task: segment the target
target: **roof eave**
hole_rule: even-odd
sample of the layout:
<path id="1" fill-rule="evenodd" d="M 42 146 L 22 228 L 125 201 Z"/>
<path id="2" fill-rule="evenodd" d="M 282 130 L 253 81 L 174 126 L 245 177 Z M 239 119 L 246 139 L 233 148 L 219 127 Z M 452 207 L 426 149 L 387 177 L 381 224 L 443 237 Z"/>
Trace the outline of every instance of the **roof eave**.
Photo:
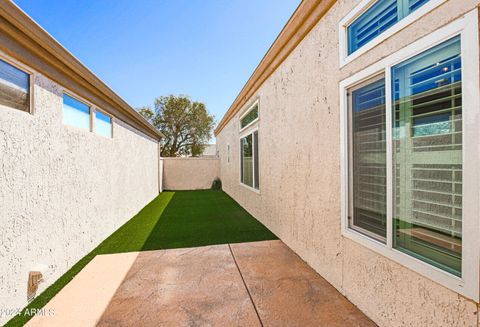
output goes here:
<path id="1" fill-rule="evenodd" d="M 297 46 L 318 22 L 328 11 L 337 0 L 303 0 L 286 24 L 252 74 L 228 110 L 219 123 L 214 132 L 216 137 L 226 125 L 245 104 Z"/>
<path id="2" fill-rule="evenodd" d="M 135 122 L 136 127 L 141 128 L 144 133 L 158 140 L 164 136 L 132 107 L 83 64 L 71 53 L 12 1 L 0 1 L 0 15 L 9 23 L 28 37 L 31 41 L 36 43 L 36 46 L 40 47 L 46 51 L 48 55 L 60 61 L 72 71 L 76 74 L 70 78 L 77 79 L 81 82 L 85 81 L 93 88 L 99 91 L 108 101 L 112 103 L 130 119 Z"/>

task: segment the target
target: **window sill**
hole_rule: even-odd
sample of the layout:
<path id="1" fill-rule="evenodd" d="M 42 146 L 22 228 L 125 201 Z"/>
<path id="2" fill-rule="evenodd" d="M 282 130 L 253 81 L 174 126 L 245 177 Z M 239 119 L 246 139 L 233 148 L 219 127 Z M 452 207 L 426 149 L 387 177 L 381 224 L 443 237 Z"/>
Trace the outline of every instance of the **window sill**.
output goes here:
<path id="1" fill-rule="evenodd" d="M 374 252 L 403 266 L 404 269 L 409 269 L 431 280 L 457 292 L 468 298 L 473 300 L 478 303 L 479 299 L 479 293 L 473 289 L 468 288 L 464 280 L 443 270 L 440 269 L 393 248 L 389 248 L 388 246 L 381 242 L 370 238 L 354 230 L 348 228 L 343 230 L 342 231 L 342 236 Z"/>
<path id="2" fill-rule="evenodd" d="M 246 188 L 251 191 L 260 195 L 261 194 L 259 189 L 256 189 L 241 182 L 239 182 L 240 185 Z"/>

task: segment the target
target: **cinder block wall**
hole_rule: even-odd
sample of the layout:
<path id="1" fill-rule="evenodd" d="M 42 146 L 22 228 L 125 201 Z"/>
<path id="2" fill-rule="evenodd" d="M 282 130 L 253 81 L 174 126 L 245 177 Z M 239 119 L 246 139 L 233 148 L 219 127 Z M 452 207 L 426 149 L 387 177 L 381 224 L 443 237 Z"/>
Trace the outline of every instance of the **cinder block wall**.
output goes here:
<path id="1" fill-rule="evenodd" d="M 163 189 L 168 190 L 185 190 L 210 189 L 212 185 L 213 180 L 220 176 L 219 165 L 219 158 L 208 158 L 196 157 L 194 158 L 163 158 Z"/>
<path id="2" fill-rule="evenodd" d="M 118 120 L 113 120 L 114 138 L 106 138 L 91 132 L 64 125 L 62 121 L 63 87 L 37 73 L 34 84 L 34 114 L 8 108 L 0 107 L 0 218 L 2 231 L 0 235 L 0 308 L 7 309 L 23 308 L 27 303 L 27 280 L 29 271 L 38 264 L 48 265 L 46 281 L 40 285 L 39 294 L 108 236 L 159 194 L 159 175 L 158 142 Z M 0 325 L 12 317 L 3 315 L 0 319 Z"/>

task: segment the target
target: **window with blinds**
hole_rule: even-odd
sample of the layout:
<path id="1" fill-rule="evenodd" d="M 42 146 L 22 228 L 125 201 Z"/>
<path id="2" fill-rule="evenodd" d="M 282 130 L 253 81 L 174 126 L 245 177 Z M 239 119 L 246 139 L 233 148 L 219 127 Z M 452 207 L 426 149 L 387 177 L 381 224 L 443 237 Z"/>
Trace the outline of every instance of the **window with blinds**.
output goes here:
<path id="1" fill-rule="evenodd" d="M 462 84 L 460 47 L 460 38 L 456 37 L 392 68 L 392 85 L 394 130 L 393 131 L 394 197 L 393 204 L 394 226 L 394 247 L 458 276 L 461 274 L 462 238 Z"/>
<path id="2" fill-rule="evenodd" d="M 384 241 L 386 236 L 386 143 L 385 134 L 386 130 L 385 107 L 385 80 L 383 75 L 348 90 L 349 102 L 349 124 L 351 129 L 350 138 L 350 161 L 349 166 L 350 176 L 349 181 L 352 194 L 349 211 L 349 227 L 356 230 Z"/>
<path id="3" fill-rule="evenodd" d="M 405 17 L 429 1 L 430 0 L 377 0 L 369 8 L 349 25 L 347 29 L 348 39 L 348 54 L 351 54 L 376 37 Z"/>
<path id="4" fill-rule="evenodd" d="M 27 73 L 0 59 L 0 106 L 3 106 L 24 111 L 30 111 L 30 75 Z"/>

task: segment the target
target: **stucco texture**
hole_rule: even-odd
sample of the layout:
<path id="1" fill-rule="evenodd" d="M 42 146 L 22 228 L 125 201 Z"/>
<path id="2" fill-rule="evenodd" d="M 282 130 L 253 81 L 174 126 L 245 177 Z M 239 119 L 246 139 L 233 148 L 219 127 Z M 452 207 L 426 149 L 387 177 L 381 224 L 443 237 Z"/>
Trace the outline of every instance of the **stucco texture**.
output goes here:
<path id="1" fill-rule="evenodd" d="M 187 190 L 210 189 L 214 180 L 220 176 L 219 165 L 219 158 L 199 157 L 193 157 L 191 158 L 163 158 L 163 189 L 168 190 Z"/>
<path id="2" fill-rule="evenodd" d="M 341 69 L 339 63 L 339 21 L 361 1 L 341 0 L 336 3 L 289 56 L 217 136 L 217 143 L 220 154 L 220 171 L 224 190 L 278 236 L 319 273 L 380 326 L 478 326 L 478 308 L 476 303 L 355 242 L 341 236 L 340 148 L 339 81 L 439 28 L 478 6 L 479 0 L 450 0 Z M 258 98 L 260 102 L 259 138 L 260 192 L 256 193 L 239 184 L 239 117 Z M 230 146 L 230 161 L 227 160 L 227 147 Z"/>
<path id="3" fill-rule="evenodd" d="M 2 231 L 0 235 L 0 308 L 7 309 L 23 308 L 27 303 L 27 280 L 29 271 L 37 265 L 48 265 L 44 281 L 40 286 L 38 294 L 53 282 L 81 258 L 135 214 L 159 193 L 158 142 L 146 136 L 114 118 L 114 138 L 106 138 L 91 132 L 67 126 L 62 123 L 62 87 L 36 73 L 34 84 L 34 114 L 0 107 L 0 218 Z M 0 319 L 0 324 L 12 317 L 3 315 Z"/>

